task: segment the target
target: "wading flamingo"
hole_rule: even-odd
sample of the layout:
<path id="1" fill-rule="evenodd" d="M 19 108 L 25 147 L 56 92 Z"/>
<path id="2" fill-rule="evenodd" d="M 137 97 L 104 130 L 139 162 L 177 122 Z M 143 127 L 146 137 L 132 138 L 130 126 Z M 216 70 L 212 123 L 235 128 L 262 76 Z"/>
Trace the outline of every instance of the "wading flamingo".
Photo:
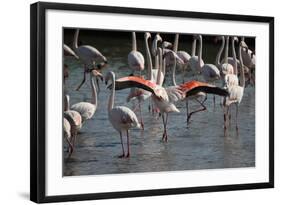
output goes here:
<path id="1" fill-rule="evenodd" d="M 86 74 L 90 72 L 91 70 L 96 69 L 102 69 L 107 64 L 107 60 L 105 56 L 102 55 L 100 51 L 99 51 L 95 48 L 89 45 L 83 45 L 78 47 L 78 43 L 79 29 L 76 29 L 74 37 L 73 45 L 73 49 L 75 53 L 84 66 L 84 74 L 83 79 L 79 86 L 78 86 L 76 90 L 79 90 L 81 86 L 85 83 L 86 79 Z M 98 82 L 97 80 L 97 85 L 99 91 L 99 87 Z M 96 65 L 96 62 L 102 62 L 100 63 Z"/>
<path id="2" fill-rule="evenodd" d="M 118 156 L 120 157 L 129 157 L 130 155 L 129 131 L 129 129 L 134 128 L 139 128 L 141 127 L 140 123 L 139 123 L 136 115 L 132 110 L 127 107 L 123 106 L 115 106 L 114 108 L 115 90 L 115 74 L 112 72 L 108 72 L 105 78 L 105 83 L 107 84 L 109 80 L 112 82 L 111 87 L 111 94 L 109 98 L 108 105 L 108 117 L 114 129 L 119 132 L 120 136 L 121 143 L 122 149 L 122 155 Z M 122 133 L 126 131 L 127 139 L 127 153 L 125 156 Z"/>

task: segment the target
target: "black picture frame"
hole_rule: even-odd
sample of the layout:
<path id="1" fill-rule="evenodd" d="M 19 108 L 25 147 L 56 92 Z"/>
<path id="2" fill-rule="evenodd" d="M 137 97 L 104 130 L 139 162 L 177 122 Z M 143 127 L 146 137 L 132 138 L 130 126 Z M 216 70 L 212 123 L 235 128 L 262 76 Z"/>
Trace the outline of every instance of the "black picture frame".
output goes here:
<path id="1" fill-rule="evenodd" d="M 115 198 L 148 196 L 208 192 L 252 189 L 269 188 L 274 188 L 274 18 L 272 17 L 241 15 L 234 15 L 213 13 L 191 12 L 184 11 L 162 10 L 103 6 L 75 4 L 55 3 L 39 2 L 31 5 L 30 10 L 30 61 L 31 65 L 30 72 L 30 103 L 30 120 L 30 199 L 35 202 L 39 203 L 84 200 L 91 200 Z M 46 127 L 45 129 L 46 104 L 45 87 L 46 89 L 45 74 L 45 37 L 46 11 L 47 9 L 74 11 L 97 12 L 104 12 L 141 15 L 163 16 L 189 18 L 202 19 L 228 20 L 254 22 L 261 23 L 267 23 L 269 27 L 269 111 L 269 181 L 261 183 L 253 183 L 245 184 L 196 187 L 149 190 L 145 190 L 118 192 L 96 193 L 68 195 L 52 196 L 46 196 L 45 187 L 46 183 L 45 178 L 46 174 L 45 159 L 45 141 Z"/>

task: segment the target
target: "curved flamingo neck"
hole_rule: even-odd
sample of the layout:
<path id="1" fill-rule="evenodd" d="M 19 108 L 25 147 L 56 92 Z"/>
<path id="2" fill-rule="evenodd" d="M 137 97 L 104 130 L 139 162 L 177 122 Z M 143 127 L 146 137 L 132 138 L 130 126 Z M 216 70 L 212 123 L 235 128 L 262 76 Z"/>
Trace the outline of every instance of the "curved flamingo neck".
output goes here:
<path id="1" fill-rule="evenodd" d="M 135 51 L 137 50 L 136 35 L 136 33 L 134 32 L 132 32 L 132 50 Z"/>
<path id="2" fill-rule="evenodd" d="M 239 45 L 239 56 L 240 66 L 241 82 L 240 80 L 241 85 L 240 86 L 244 88 L 245 86 L 245 79 L 244 68 L 242 56 L 241 51 L 242 51 L 242 47 L 243 46 Z"/>
<path id="3" fill-rule="evenodd" d="M 237 67 L 237 61 L 235 47 L 235 39 L 236 38 L 232 37 L 232 51 L 234 63 L 234 74 L 237 75 L 238 74 Z"/>
<path id="4" fill-rule="evenodd" d="M 178 44 L 179 38 L 179 34 L 175 34 L 174 44 L 173 47 L 173 51 L 176 52 L 178 51 Z"/>
<path id="5" fill-rule="evenodd" d="M 92 104 L 96 106 L 97 106 L 98 103 L 97 98 L 97 94 L 95 85 L 94 80 L 94 78 L 91 74 L 91 82 L 92 96 Z"/>
<path id="6" fill-rule="evenodd" d="M 78 47 L 78 43 L 79 29 L 76 29 L 74 36 L 73 44 L 73 48 L 75 51 Z"/>
<path id="7" fill-rule="evenodd" d="M 192 57 L 194 57 L 196 53 L 196 41 L 198 41 L 194 38 L 192 45 Z"/>
<path id="8" fill-rule="evenodd" d="M 152 80 L 152 61 L 150 52 L 148 44 L 148 37 L 146 37 L 145 40 L 145 46 L 146 52 L 147 62 L 148 76 L 148 80 Z"/>
<path id="9" fill-rule="evenodd" d="M 228 62 L 228 58 L 227 60 L 228 56 L 229 42 L 229 36 L 227 36 L 226 39 L 225 53 L 224 59 L 224 63 L 227 64 Z"/>
<path id="10" fill-rule="evenodd" d="M 108 105 L 108 112 L 109 112 L 113 109 L 114 105 L 115 93 L 115 77 L 114 72 L 113 74 L 112 72 L 110 77 L 112 82 L 112 87 L 111 94 L 109 98 Z"/>
<path id="11" fill-rule="evenodd" d="M 221 56 L 222 53 L 225 45 L 225 39 L 223 35 L 222 38 L 222 43 L 218 53 L 216 57 L 216 66 L 219 68 L 221 64 L 220 60 Z"/>

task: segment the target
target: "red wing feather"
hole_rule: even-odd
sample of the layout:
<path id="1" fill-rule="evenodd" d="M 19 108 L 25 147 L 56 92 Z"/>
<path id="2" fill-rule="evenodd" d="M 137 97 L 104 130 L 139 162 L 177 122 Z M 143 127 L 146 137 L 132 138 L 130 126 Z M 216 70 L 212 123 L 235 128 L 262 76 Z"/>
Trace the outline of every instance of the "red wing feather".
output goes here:
<path id="1" fill-rule="evenodd" d="M 141 77 L 135 76 L 129 76 L 127 77 L 123 77 L 116 80 L 115 81 L 115 90 L 119 90 L 124 89 L 135 87 L 143 89 L 148 91 L 154 94 L 156 94 L 155 91 L 156 86 L 157 88 L 157 84 L 154 83 Z"/>

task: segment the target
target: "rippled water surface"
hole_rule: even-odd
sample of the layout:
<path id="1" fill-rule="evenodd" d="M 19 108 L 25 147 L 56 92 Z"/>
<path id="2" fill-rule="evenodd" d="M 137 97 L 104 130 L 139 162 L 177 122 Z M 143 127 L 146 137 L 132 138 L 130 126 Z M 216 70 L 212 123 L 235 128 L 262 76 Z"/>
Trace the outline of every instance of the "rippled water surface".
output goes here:
<path id="1" fill-rule="evenodd" d="M 237 135 L 235 127 L 235 106 L 232 107 L 232 126 L 228 136 L 224 138 L 223 129 L 223 115 L 219 97 L 216 97 L 216 107 L 213 106 L 213 99 L 210 94 L 206 102 L 207 111 L 193 115 L 190 124 L 186 126 L 186 113 L 185 102 L 181 102 L 176 105 L 182 112 L 169 115 L 168 126 L 168 132 L 169 138 L 167 144 L 161 141 L 163 129 L 161 118 L 148 112 L 148 101 L 142 104 L 145 130 L 143 131 L 135 129 L 130 131 L 131 138 L 131 158 L 121 159 L 116 157 L 122 153 L 119 135 L 113 128 L 108 120 L 107 111 L 107 103 L 110 92 L 101 82 L 101 90 L 98 97 L 99 102 L 97 111 L 92 119 L 85 122 L 78 136 L 75 150 L 70 159 L 67 159 L 66 142 L 64 146 L 64 176 L 85 175 L 164 171 L 187 170 L 223 168 L 255 167 L 255 88 L 250 86 L 245 89 L 243 99 L 239 107 L 239 135 Z M 103 53 L 109 59 L 109 66 L 103 71 L 104 75 L 108 70 L 114 70 L 118 78 L 127 75 L 132 72 L 127 68 L 127 55 L 130 50 L 130 33 L 127 38 L 89 37 L 81 35 L 82 40 L 88 44 L 93 45 Z M 71 104 L 83 101 L 90 101 L 91 95 L 91 89 L 89 81 L 78 91 L 74 91 L 82 79 L 83 67 L 76 59 L 66 56 L 65 61 L 70 68 L 70 75 L 65 85 L 70 97 Z M 214 63 L 218 46 L 209 43 L 203 46 L 203 57 L 206 63 Z M 116 92 L 115 105 L 124 105 L 132 108 L 132 103 L 126 103 L 126 99 L 129 89 Z M 179 48 L 190 51 L 190 44 L 180 43 Z M 181 71 L 177 70 L 177 82 L 182 83 Z M 198 109 L 198 104 L 190 102 L 190 110 Z M 138 41 L 140 50 L 144 53 L 142 41 Z M 195 78 L 186 73 L 185 80 L 190 80 Z M 220 82 L 215 83 L 220 86 Z"/>

